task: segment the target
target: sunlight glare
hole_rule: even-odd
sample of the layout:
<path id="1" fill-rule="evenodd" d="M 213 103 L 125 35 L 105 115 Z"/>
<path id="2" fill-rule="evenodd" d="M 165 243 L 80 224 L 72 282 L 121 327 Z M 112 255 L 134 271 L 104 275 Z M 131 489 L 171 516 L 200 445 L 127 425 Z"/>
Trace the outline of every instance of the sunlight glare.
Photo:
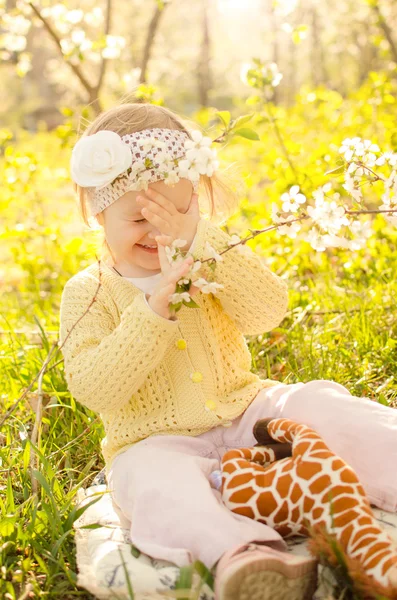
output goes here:
<path id="1" fill-rule="evenodd" d="M 258 10 L 263 10 L 263 2 L 260 0 L 217 0 L 218 10 L 221 13 L 225 14 L 248 13 L 252 13 Z M 293 11 L 296 7 L 298 0 L 277 0 L 274 2 L 276 13 L 283 15 L 287 15 Z M 269 0 L 270 3 L 273 0 Z"/>

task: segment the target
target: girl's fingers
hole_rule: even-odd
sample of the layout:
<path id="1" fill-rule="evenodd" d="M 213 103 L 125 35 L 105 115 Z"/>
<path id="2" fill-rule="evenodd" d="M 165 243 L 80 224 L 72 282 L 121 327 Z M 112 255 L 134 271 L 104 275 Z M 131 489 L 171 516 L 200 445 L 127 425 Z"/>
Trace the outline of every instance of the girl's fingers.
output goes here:
<path id="1" fill-rule="evenodd" d="M 176 268 L 171 268 L 171 269 L 167 276 L 168 276 L 168 281 L 171 282 L 175 287 L 175 285 L 189 270 L 191 266 L 191 263 L 188 263 L 184 262 L 183 264 Z"/>
<path id="2" fill-rule="evenodd" d="M 158 244 L 158 253 L 161 271 L 164 274 L 166 274 L 168 265 L 166 264 L 168 263 L 167 258 L 165 254 L 165 250 L 163 245 L 156 239 L 156 240 Z"/>
<path id="3" fill-rule="evenodd" d="M 165 251 L 165 246 L 171 244 L 172 240 L 171 236 L 164 235 L 160 235 L 155 237 L 155 239 L 158 245 L 158 252 L 161 271 L 164 275 L 168 273 L 170 267 L 168 261 Z"/>
<path id="4" fill-rule="evenodd" d="M 165 230 L 172 231 L 171 223 L 160 215 L 158 215 L 146 208 L 143 208 L 141 212 L 144 217 L 158 229 L 165 231 Z"/>

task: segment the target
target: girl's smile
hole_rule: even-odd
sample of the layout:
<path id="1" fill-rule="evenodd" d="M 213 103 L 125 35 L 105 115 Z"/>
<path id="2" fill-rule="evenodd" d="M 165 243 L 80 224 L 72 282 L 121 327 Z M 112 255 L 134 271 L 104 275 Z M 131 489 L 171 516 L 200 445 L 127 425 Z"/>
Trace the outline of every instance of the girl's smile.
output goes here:
<path id="1" fill-rule="evenodd" d="M 150 255 L 150 254 L 158 256 L 158 250 L 157 246 L 153 248 L 146 247 L 143 245 L 136 243 L 138 244 L 134 244 L 139 247 L 139 249 L 145 252 Z"/>

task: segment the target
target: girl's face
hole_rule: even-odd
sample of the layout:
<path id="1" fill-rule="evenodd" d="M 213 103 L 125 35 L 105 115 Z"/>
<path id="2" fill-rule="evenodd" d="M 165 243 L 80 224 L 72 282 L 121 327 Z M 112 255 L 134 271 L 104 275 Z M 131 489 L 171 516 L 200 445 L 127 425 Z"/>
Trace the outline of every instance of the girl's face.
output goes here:
<path id="1" fill-rule="evenodd" d="M 162 232 L 142 216 L 141 211 L 143 207 L 137 204 L 136 199 L 139 195 L 145 196 L 144 189 L 140 192 L 130 191 L 126 193 L 97 216 L 99 222 L 104 228 L 106 240 L 111 249 L 114 256 L 114 267 L 123 269 L 122 274 L 127 277 L 143 277 L 152 275 L 161 271 L 158 252 L 147 252 L 141 245 L 158 246 L 154 238 Z M 173 202 L 179 212 L 185 213 L 189 206 L 193 189 L 192 183 L 186 179 L 181 179 L 172 186 L 168 186 L 161 180 L 148 185 Z"/>

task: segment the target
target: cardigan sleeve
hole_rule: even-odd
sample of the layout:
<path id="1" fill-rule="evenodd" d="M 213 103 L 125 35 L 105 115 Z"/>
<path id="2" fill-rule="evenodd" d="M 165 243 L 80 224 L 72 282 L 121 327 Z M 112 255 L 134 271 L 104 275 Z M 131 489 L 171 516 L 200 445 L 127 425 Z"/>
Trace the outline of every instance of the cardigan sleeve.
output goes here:
<path id="1" fill-rule="evenodd" d="M 169 344 L 178 329 L 178 320 L 167 319 L 152 311 L 146 301 L 144 292 L 138 294 L 121 315 L 120 322 L 116 327 L 113 318 L 105 306 L 109 301 L 106 291 L 101 287 L 91 308 L 84 314 L 98 288 L 98 282 L 93 276 L 73 276 L 66 284 L 62 293 L 60 311 L 60 344 L 66 343 L 61 349 L 64 359 L 65 375 L 69 390 L 78 402 L 97 412 L 106 412 L 124 406 L 134 393 L 143 383 L 148 373 L 161 362 Z"/>
<path id="2" fill-rule="evenodd" d="M 288 306 L 288 289 L 287 284 L 264 264 L 259 256 L 249 247 L 240 245 L 222 254 L 222 261 L 217 261 L 214 272 L 208 267 L 208 263 L 203 264 L 197 273 L 209 281 L 214 281 L 225 286 L 214 295 L 221 304 L 223 309 L 232 319 L 243 334 L 248 335 L 256 335 L 269 331 L 278 326 L 286 314 Z M 199 222 L 196 235 L 194 256 L 196 260 L 203 260 L 210 257 L 205 248 L 207 241 L 218 253 L 228 247 L 228 243 L 231 237 L 219 227 L 202 218 Z"/>

